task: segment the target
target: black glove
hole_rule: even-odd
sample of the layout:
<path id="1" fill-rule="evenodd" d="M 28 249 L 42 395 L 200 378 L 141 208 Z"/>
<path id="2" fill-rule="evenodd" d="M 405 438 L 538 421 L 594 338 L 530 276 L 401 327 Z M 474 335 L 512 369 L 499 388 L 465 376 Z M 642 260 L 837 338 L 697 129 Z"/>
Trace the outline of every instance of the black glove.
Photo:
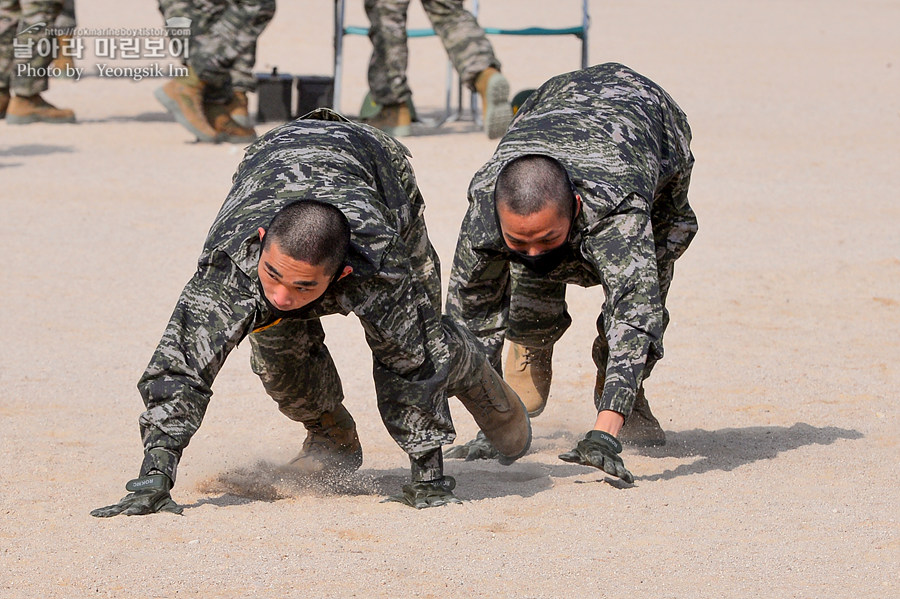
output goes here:
<path id="1" fill-rule="evenodd" d="M 418 482 L 402 486 L 402 495 L 388 497 L 381 502 L 387 502 L 396 501 L 418 509 L 439 506 L 451 503 L 463 503 L 451 492 L 456 485 L 454 477 L 445 476 L 434 481 Z"/>
<path id="2" fill-rule="evenodd" d="M 447 459 L 463 459 L 470 461 L 481 459 L 498 459 L 504 457 L 492 445 L 483 432 L 479 431 L 474 439 L 464 444 L 451 447 L 444 454 Z"/>
<path id="3" fill-rule="evenodd" d="M 121 514 L 129 515 L 144 515 L 159 512 L 169 512 L 182 515 L 183 508 L 175 503 L 169 492 L 172 486 L 172 481 L 165 475 L 158 474 L 139 477 L 128 482 L 125 489 L 132 492 L 115 504 L 95 509 L 90 512 L 91 516 L 104 518 Z"/>
<path id="4" fill-rule="evenodd" d="M 596 467 L 611 475 L 618 477 L 628 483 L 633 483 L 634 479 L 632 474 L 625 467 L 623 461 L 618 455 L 622 450 L 622 445 L 615 437 L 608 433 L 603 431 L 592 430 L 587 433 L 574 449 L 558 456 L 563 461 Z"/>

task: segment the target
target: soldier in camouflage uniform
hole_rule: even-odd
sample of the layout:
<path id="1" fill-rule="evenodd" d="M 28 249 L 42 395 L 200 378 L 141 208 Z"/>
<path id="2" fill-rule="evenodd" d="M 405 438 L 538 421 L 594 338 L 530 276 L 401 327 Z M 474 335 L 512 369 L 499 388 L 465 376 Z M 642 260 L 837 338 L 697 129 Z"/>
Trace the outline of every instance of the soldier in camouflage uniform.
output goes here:
<path id="1" fill-rule="evenodd" d="M 54 59 L 53 38 L 49 36 L 47 28 L 53 26 L 62 9 L 62 0 L 0 0 L 0 118 L 6 117 L 8 124 L 27 124 L 35 122 L 58 123 L 70 123 L 75 121 L 74 111 L 67 109 L 59 109 L 42 98 L 41 93 L 48 89 L 47 69 Z M 16 46 L 28 56 L 16 57 Z M 30 71 L 20 73 L 20 68 L 26 68 Z"/>
<path id="2" fill-rule="evenodd" d="M 425 11 L 447 52 L 463 83 L 480 94 L 484 111 L 484 127 L 489 139 L 499 138 L 505 131 L 512 117 L 509 101 L 509 83 L 499 71 L 500 65 L 485 34 L 472 15 L 463 8 L 463 0 L 421 0 Z M 371 25 L 369 35 L 373 45 L 373 52 L 369 63 L 368 78 L 372 101 L 382 106 L 381 112 L 369 123 L 395 136 L 409 135 L 412 116 L 410 110 L 412 92 L 406 78 L 408 55 L 406 30 L 407 14 L 410 0 L 365 0 L 365 6 Z"/>
<path id="3" fill-rule="evenodd" d="M 357 314 L 373 354 L 377 403 L 385 425 L 397 444 L 410 455 L 413 484 L 405 486 L 400 500 L 419 508 L 455 501 L 452 477 L 444 477 L 441 447 L 455 438 L 446 397 L 456 395 L 510 462 L 527 452 L 531 437 L 527 412 L 519 399 L 491 367 L 476 340 L 441 316 L 439 260 L 428 238 L 423 218 L 424 204 L 403 146 L 375 129 L 351 123 L 326 108 L 270 131 L 250 147 L 235 175 L 233 187 L 210 230 L 196 272 L 183 291 L 168 326 L 138 386 L 147 409 L 139 419 L 145 453 L 139 477 L 125 488 L 135 492 L 117 504 L 91 512 L 97 517 L 179 510 L 169 496 L 181 454 L 199 427 L 212 393 L 211 385 L 230 351 L 248 335 L 252 351 L 251 366 L 283 414 L 307 427 L 307 440 L 289 468 L 303 475 L 346 475 L 361 466 L 362 452 L 353 419 L 344 407 L 340 380 L 325 343 L 320 317 L 331 314 Z M 335 208 L 349 227 L 347 257 L 327 246 L 321 250 L 339 262 L 330 270 L 285 255 L 274 217 L 287 209 L 317 203 Z M 268 243 L 268 227 L 279 237 Z M 316 234 L 300 229 L 300 240 Z"/>
<path id="4" fill-rule="evenodd" d="M 622 464 L 618 436 L 626 437 L 630 427 L 637 441 L 649 444 L 664 442 L 664 435 L 644 398 L 643 382 L 663 353 L 663 334 L 669 319 L 665 304 L 676 259 L 685 251 L 697 230 L 697 221 L 686 197 L 693 163 L 687 118 L 668 94 L 652 81 L 619 64 L 610 63 L 558 76 L 548 81 L 524 103 L 490 161 L 475 174 L 469 189 L 470 205 L 462 225 L 451 274 L 447 313 L 480 338 L 498 370 L 504 336 L 511 341 L 506 376 L 534 417 L 544 408 L 550 384 L 552 347 L 571 323 L 565 304 L 565 284 L 602 285 L 606 298 L 597 322 L 598 334 L 591 354 L 598 369 L 594 398 L 598 416 L 594 429 L 571 451 L 560 458 L 593 466 L 630 481 L 632 477 Z M 477 441 L 449 451 L 447 457 L 489 457 L 485 444 Z"/>
<path id="5" fill-rule="evenodd" d="M 255 78 L 252 71 L 255 61 L 257 40 L 275 14 L 276 0 L 159 0 L 159 8 L 166 21 L 178 17 L 191 19 L 188 57 L 186 63 L 190 69 L 188 76 L 176 79 L 156 91 L 156 98 L 175 116 L 176 120 L 204 142 L 228 141 L 234 143 L 247 143 L 256 138 L 247 108 L 247 93 L 256 90 Z"/>

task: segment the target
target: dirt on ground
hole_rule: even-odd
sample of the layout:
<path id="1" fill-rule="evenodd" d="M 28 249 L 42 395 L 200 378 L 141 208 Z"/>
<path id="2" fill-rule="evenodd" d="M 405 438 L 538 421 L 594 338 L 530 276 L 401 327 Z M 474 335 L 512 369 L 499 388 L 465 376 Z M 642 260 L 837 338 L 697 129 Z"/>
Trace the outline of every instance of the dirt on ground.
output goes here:
<path id="1" fill-rule="evenodd" d="M 900 3 L 895 0 L 591 1 L 590 63 L 622 62 L 661 84 L 689 115 L 696 161 L 690 193 L 701 231 L 675 269 L 665 355 L 646 384 L 648 399 L 669 436 L 665 447 L 623 452 L 634 486 L 558 459 L 593 423 L 591 343 L 603 290 L 570 288 L 567 301 L 575 323 L 555 348 L 553 387 L 546 412 L 534 420 L 533 450 L 515 464 L 447 461 L 463 504 L 418 511 L 382 500 L 408 477 L 408 459 L 389 437 L 376 410 L 370 356 L 358 320 L 337 316 L 323 319 L 366 458 L 358 475 L 338 484 L 310 485 L 287 479 L 276 469 L 298 452 L 305 431 L 281 415 L 249 368 L 248 343 L 235 350 L 219 377 L 205 421 L 184 455 L 173 495 L 185 514 L 92 519 L 89 510 L 118 501 L 143 456 L 137 421 L 143 405 L 135 387 L 187 279 L 244 151 L 240 146 L 198 144 L 157 104 L 152 91 L 166 80 L 101 77 L 98 65 L 136 65 L 85 55 L 81 81 L 53 80 L 46 99 L 76 111 L 79 124 L 12 126 L 0 121 L 0 274 L 0 595 L 4 598 L 140 597 L 380 597 L 883 598 L 897 596 L 900 577 L 899 369 L 891 363 L 900 352 L 900 101 Z M 417 125 L 407 143 L 427 206 L 426 220 L 447 276 L 471 177 L 496 147 L 465 115 L 457 123 Z M 258 70 L 311 75 L 331 74 L 333 3 L 284 1 L 259 43 Z M 579 66 L 580 44 L 576 38 L 491 38 L 514 92 Z M 483 26 L 572 25 L 580 22 L 580 1 L 495 0 L 481 3 Z M 411 40 L 410 79 L 421 115 L 436 120 L 443 110 L 447 58 L 436 39 Z M 159 27 L 163 23 L 154 3 L 98 1 L 78 5 L 79 26 L 95 28 Z M 341 110 L 356 115 L 365 92 L 370 41 L 356 35 L 345 40 Z M 477 427 L 456 399 L 450 402 L 460 442 L 473 437 Z M 367 25 L 360 3 L 348 3 L 348 23 Z M 427 24 L 416 2 L 409 24 Z"/>

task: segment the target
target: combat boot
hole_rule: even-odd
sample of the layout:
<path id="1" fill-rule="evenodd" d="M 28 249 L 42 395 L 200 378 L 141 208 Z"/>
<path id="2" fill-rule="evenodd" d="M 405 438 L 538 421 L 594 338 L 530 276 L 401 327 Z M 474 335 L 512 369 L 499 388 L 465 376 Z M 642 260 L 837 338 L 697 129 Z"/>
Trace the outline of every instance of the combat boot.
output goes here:
<path id="1" fill-rule="evenodd" d="M 367 125 L 377 128 L 394 137 L 403 137 L 411 135 L 411 131 L 412 115 L 409 106 L 405 101 L 397 104 L 384 105 L 378 113 L 372 117 L 364 121 Z"/>
<path id="2" fill-rule="evenodd" d="M 303 423 L 307 430 L 307 436 L 298 455 L 287 464 L 286 468 L 293 473 L 304 475 L 347 475 L 359 469 L 363 460 L 362 450 L 353 418 L 343 406 L 339 405 L 334 411 L 323 413 L 318 419 Z"/>
<path id="3" fill-rule="evenodd" d="M 204 104 L 204 115 L 212 126 L 221 140 L 231 143 L 252 143 L 257 137 L 255 131 L 252 127 L 245 127 L 233 120 L 229 111 L 230 104 Z"/>
<path id="4" fill-rule="evenodd" d="M 200 80 L 192 68 L 189 68 L 189 74 L 184 77 L 175 78 L 156 90 L 154 94 L 157 99 L 174 117 L 176 121 L 197 137 L 199 141 L 215 143 L 221 141 L 221 137 L 205 117 L 203 107 L 203 97 L 206 83 Z"/>
<path id="5" fill-rule="evenodd" d="M 631 414 L 626 419 L 617 437 L 621 443 L 644 447 L 661 446 L 666 444 L 665 434 L 659 422 L 654 416 L 646 399 L 643 388 L 639 388 Z"/>
<path id="6" fill-rule="evenodd" d="M 457 398 L 471 414 L 489 442 L 502 456 L 501 462 L 508 464 L 524 455 L 530 447 L 532 436 L 530 420 L 524 405 L 515 392 L 499 375 L 485 358 L 480 367 L 480 379 L 477 384 L 456 394 Z"/>
<path id="7" fill-rule="evenodd" d="M 51 123 L 75 123 L 75 113 L 69 109 L 60 109 L 45 101 L 39 94 L 29 96 L 14 96 L 10 99 L 6 113 L 6 120 L 11 125 L 31 124 L 36 122 Z"/>
<path id="8" fill-rule="evenodd" d="M 527 410 L 530 417 L 535 417 L 541 414 L 545 407 L 548 399 L 552 375 L 552 358 L 553 348 L 541 349 L 533 349 L 511 342 L 504 369 L 504 378 L 520 397 Z"/>
<path id="9" fill-rule="evenodd" d="M 475 88 L 481 97 L 483 112 L 484 129 L 489 139 L 496 139 L 504 135 L 512 119 L 512 109 L 509 99 L 509 83 L 499 70 L 493 67 L 489 67 L 480 73 L 475 80 Z"/>
<path id="10" fill-rule="evenodd" d="M 10 100 L 10 95 L 6 92 L 0 92 L 0 119 L 5 117 Z"/>
<path id="11" fill-rule="evenodd" d="M 249 112 L 249 102 L 247 92 L 243 91 L 235 91 L 231 99 L 226 105 L 230 116 L 233 121 L 239 125 L 246 128 L 252 128 L 253 124 Z"/>

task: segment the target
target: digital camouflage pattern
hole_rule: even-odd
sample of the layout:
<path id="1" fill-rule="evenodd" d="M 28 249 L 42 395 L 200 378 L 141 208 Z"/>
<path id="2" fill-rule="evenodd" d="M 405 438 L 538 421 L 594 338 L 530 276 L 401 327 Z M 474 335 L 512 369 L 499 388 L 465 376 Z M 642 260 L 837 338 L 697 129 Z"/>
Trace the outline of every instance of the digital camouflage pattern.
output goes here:
<path id="1" fill-rule="evenodd" d="M 231 90 L 252 91 L 257 88 L 253 68 L 255 64 L 257 40 L 275 14 L 276 0 L 159 0 L 159 8 L 165 20 L 174 17 L 186 17 L 192 19 L 188 63 L 201 79 L 212 86 L 213 99 L 228 99 Z"/>
<path id="2" fill-rule="evenodd" d="M 39 44 L 49 49 L 47 27 L 53 27 L 62 9 L 63 0 L 0 0 L 0 92 L 24 96 L 31 96 L 48 90 L 48 79 L 46 75 L 39 76 L 17 75 L 18 65 L 25 64 L 41 73 L 55 59 L 55 53 L 51 51 L 38 51 Z M 27 52 L 29 56 L 16 58 L 15 53 L 15 40 Z M 29 28 L 41 23 L 45 25 L 41 27 Z M 17 36 L 18 31 L 28 31 Z"/>
<path id="3" fill-rule="evenodd" d="M 77 25 L 74 3 L 74 0 L 64 0 L 61 10 L 53 26 L 58 30 L 68 30 L 71 32 Z"/>
<path id="4" fill-rule="evenodd" d="M 408 101 L 411 96 L 411 91 L 406 77 L 408 53 L 406 29 L 409 0 L 365 0 L 365 8 L 371 25 L 369 36 L 373 46 L 368 72 L 368 83 L 374 102 L 384 105 Z M 473 90 L 476 76 L 488 67 L 501 68 L 487 37 L 472 15 L 464 9 L 462 0 L 422 0 L 423 7 L 435 31 L 440 38 L 462 82 Z"/>
<path id="5" fill-rule="evenodd" d="M 602 285 L 606 296 L 600 317 L 593 355 L 598 368 L 597 410 L 610 409 L 629 416 L 637 390 L 663 352 L 663 334 L 669 318 L 664 303 L 672 279 L 675 260 L 685 251 L 697 230 L 697 220 L 686 199 L 693 159 L 690 149 L 690 128 L 682 111 L 660 86 L 621 64 L 608 63 L 551 78 L 523 104 L 492 158 L 475 174 L 468 191 L 470 205 L 462 225 L 451 274 L 447 314 L 464 325 L 482 341 L 493 363 L 498 369 L 504 336 L 526 347 L 545 348 L 557 341 L 572 322 L 565 308 L 565 284 Z M 568 242 L 572 254 L 546 276 L 538 276 L 512 260 L 500 234 L 493 198 L 496 177 L 507 162 L 527 154 L 545 154 L 562 163 L 584 203 Z"/>
<path id="6" fill-rule="evenodd" d="M 183 290 L 167 328 L 138 386 L 147 409 L 139 419 L 146 454 L 140 475 L 160 471 L 174 480 L 179 457 L 200 425 L 212 393 L 211 386 L 230 351 L 246 336 L 251 337 L 252 367 L 285 416 L 301 422 L 316 418 L 344 400 L 339 377 L 326 347 L 319 318 L 329 314 L 357 314 L 374 358 L 374 376 L 378 407 L 388 431 L 403 450 L 416 459 L 455 439 L 446 396 L 476 384 L 477 366 L 485 360 L 477 341 L 440 316 L 441 297 L 439 260 L 428 238 L 423 218 L 424 204 L 403 145 L 372 127 L 352 123 L 325 108 L 268 132 L 250 146 L 234 177 L 233 186 L 209 232 L 195 274 Z M 266 228 L 279 209 L 293 200 L 315 199 L 335 205 L 347 216 L 351 227 L 350 275 L 332 284 L 320 300 L 308 305 L 301 317 L 279 320 L 270 312 L 259 289 L 257 266 L 260 252 L 259 227 Z"/>

